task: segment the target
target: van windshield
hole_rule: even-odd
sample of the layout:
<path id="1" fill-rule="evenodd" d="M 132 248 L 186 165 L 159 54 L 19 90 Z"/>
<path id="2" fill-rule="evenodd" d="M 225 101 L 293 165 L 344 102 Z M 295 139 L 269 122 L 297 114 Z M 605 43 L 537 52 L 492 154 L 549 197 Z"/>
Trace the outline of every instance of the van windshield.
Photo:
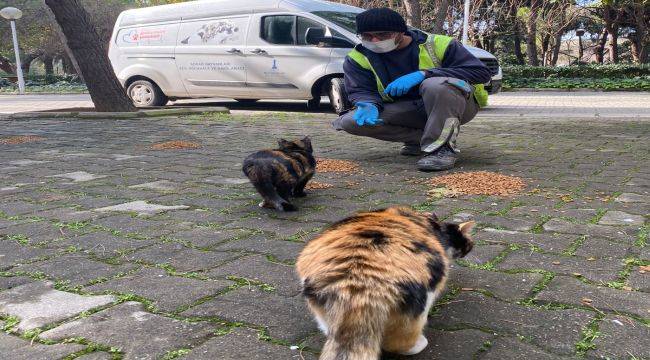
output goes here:
<path id="1" fill-rule="evenodd" d="M 356 17 L 357 13 L 349 12 L 323 11 L 314 11 L 313 14 L 329 21 L 336 24 L 353 33 L 356 33 Z"/>

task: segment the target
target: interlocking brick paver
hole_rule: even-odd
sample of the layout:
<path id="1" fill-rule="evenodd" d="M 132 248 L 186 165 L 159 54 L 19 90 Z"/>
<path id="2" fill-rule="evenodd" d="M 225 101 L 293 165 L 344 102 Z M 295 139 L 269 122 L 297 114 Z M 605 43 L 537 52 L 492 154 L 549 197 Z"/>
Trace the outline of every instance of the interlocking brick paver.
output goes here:
<path id="1" fill-rule="evenodd" d="M 73 337 L 82 337 L 94 342 L 119 348 L 125 355 L 125 359 L 152 359 L 161 357 L 170 351 L 180 348 L 191 347 L 206 340 L 211 333 L 212 326 L 206 323 L 189 323 L 146 312 L 142 304 L 135 302 L 127 302 L 91 315 L 87 317 L 63 324 L 41 334 L 43 338 L 51 340 L 60 340 Z"/>
<path id="2" fill-rule="evenodd" d="M 124 303 L 73 319 L 77 313 L 48 324 L 42 338 L 60 343 L 64 338 L 82 336 L 97 344 L 121 351 L 124 358 L 162 358 L 167 354 L 203 358 L 302 359 L 289 345 L 308 346 L 301 356 L 312 360 L 324 342 L 303 302 L 292 265 L 305 243 L 330 223 L 359 210 L 375 209 L 393 204 L 410 205 L 453 221 L 477 220 L 474 251 L 451 269 L 448 291 L 434 311 L 426 331 L 430 346 L 418 358 L 524 358 L 541 359 L 584 356 L 645 357 L 646 328 L 638 318 L 650 319 L 643 311 L 648 293 L 648 275 L 639 271 L 650 259 L 650 246 L 645 246 L 650 192 L 650 154 L 648 117 L 624 118 L 624 111 L 648 107 L 636 97 L 632 107 L 629 94 L 589 95 L 559 95 L 509 95 L 509 99 L 542 111 L 541 118 L 500 116 L 516 110 L 489 108 L 464 127 L 458 143 L 462 150 L 456 171 L 493 171 L 525 178 L 527 190 L 509 197 L 460 195 L 452 198 L 428 198 L 426 183 L 413 183 L 440 175 L 415 171 L 415 159 L 399 156 L 399 144 L 384 143 L 331 130 L 332 114 L 289 112 L 238 111 L 217 118 L 208 114 L 163 117 L 149 120 L 44 118 L 2 122 L 0 137 L 31 134 L 44 137 L 42 142 L 0 146 L 0 296 L 22 303 L 33 301 L 26 295 L 13 296 L 15 289 L 40 283 L 42 277 L 57 280 L 58 295 L 79 296 L 73 292 L 136 294 L 122 299 L 141 299 L 144 303 Z M 241 172 L 241 160 L 250 152 L 275 145 L 275 138 L 311 135 L 317 157 L 356 161 L 364 173 L 316 173 L 315 181 L 332 184 L 333 188 L 309 190 L 307 198 L 295 199 L 298 212 L 282 214 L 257 207 L 260 198 Z M 77 350 L 77 344 L 44 345 L 36 343 L 13 358 L 64 357 Z M 129 212 L 97 212 L 92 210 L 136 202 L 190 208 L 163 212 L 147 211 L 145 216 Z M 201 149 L 153 151 L 149 145 L 167 140 L 188 140 L 202 144 Z M 616 107 L 617 119 L 574 118 L 606 108 Z M 15 334 L 0 337 L 0 349 L 21 347 L 26 342 Z M 549 111 L 542 98 L 557 100 L 567 117 Z M 594 109 L 574 108 L 576 97 L 590 102 Z M 87 356 L 111 356 L 103 349 Z M 584 304 L 585 297 L 606 316 Z M 44 349 L 63 349 L 51 355 Z M 581 273 L 586 283 L 573 278 Z M 15 320 L 2 313 L 5 322 Z"/>
<path id="3" fill-rule="evenodd" d="M 245 322 L 250 324 L 263 326 L 268 328 L 269 335 L 273 338 L 289 341 L 297 341 L 304 338 L 316 329 L 316 324 L 312 319 L 301 296 L 287 297 L 263 290 L 252 285 L 243 287 L 184 311 L 181 315 L 186 316 L 211 317 L 215 316 L 233 322 Z"/>
<path id="4" fill-rule="evenodd" d="M 85 311 L 110 304 L 117 299 L 112 296 L 82 296 L 53 289 L 51 282 L 35 282 L 16 287 L 6 291 L 0 292 L 0 313 L 18 317 L 20 321 L 17 325 L 17 330 L 24 331 L 34 329 L 66 319 Z"/>
<path id="5" fill-rule="evenodd" d="M 72 344 L 62 344 L 44 345 L 28 341 L 21 338 L 0 332 L 0 352 L 3 358 L 15 360 L 47 360 L 63 358 L 83 349 L 84 345 Z"/>
<path id="6" fill-rule="evenodd" d="M 646 345 L 650 336 L 650 327 L 623 316 L 607 316 L 599 325 L 599 335 L 595 340 L 596 349 L 588 353 L 588 357 L 607 358 L 631 358 L 642 359 L 650 357 L 650 347 Z"/>
<path id="7" fill-rule="evenodd" d="M 576 279 L 564 276 L 558 276 L 541 292 L 537 295 L 537 299 L 542 300 L 572 304 L 578 306 L 582 305 L 596 308 L 602 311 L 619 312 L 632 314 L 642 317 L 650 317 L 650 294 L 638 292 L 619 290 L 601 286 L 596 286 L 585 284 Z"/>
<path id="8" fill-rule="evenodd" d="M 289 360 L 294 359 L 299 360 L 308 359 L 313 360 L 317 358 L 314 354 L 304 352 L 302 353 L 297 349 L 292 351 L 289 347 L 277 345 L 259 339 L 259 332 L 249 329 L 239 328 L 226 335 L 212 338 L 193 350 L 188 354 L 186 358 L 196 360 L 209 359 L 232 360 L 248 359 L 253 360 Z"/>
<path id="9" fill-rule="evenodd" d="M 574 345 L 581 337 L 581 329 L 593 318 L 593 314 L 585 311 L 575 310 L 544 310 L 502 302 L 475 293 L 463 292 L 459 297 L 431 317 L 431 325 L 440 328 L 469 327 L 477 327 L 489 329 L 498 334 L 523 335 L 536 345 L 560 354 L 570 354 L 574 352 Z M 489 311 L 485 311 L 486 307 Z"/>
<path id="10" fill-rule="evenodd" d="M 189 306 L 195 301 L 199 300 L 208 296 L 216 295 L 220 291 L 225 289 L 232 284 L 231 282 L 215 280 L 201 280 L 176 276 L 169 276 L 163 269 L 146 268 L 129 275 L 95 285 L 85 289 L 92 292 L 115 292 L 127 294 L 134 294 L 145 298 L 152 301 L 152 305 L 161 311 L 167 312 L 171 312 L 182 306 Z"/>

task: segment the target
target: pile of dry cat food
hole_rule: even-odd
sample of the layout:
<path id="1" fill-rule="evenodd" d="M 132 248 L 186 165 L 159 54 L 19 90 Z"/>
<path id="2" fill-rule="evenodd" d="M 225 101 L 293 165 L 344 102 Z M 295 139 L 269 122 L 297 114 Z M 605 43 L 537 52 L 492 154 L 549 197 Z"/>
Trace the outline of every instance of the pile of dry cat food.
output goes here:
<path id="1" fill-rule="evenodd" d="M 4 138 L 0 138 L 0 144 L 7 145 L 11 145 L 27 143 L 36 142 L 45 140 L 46 139 L 44 137 L 34 136 L 29 135 L 31 136 L 15 136 Z"/>
<path id="2" fill-rule="evenodd" d="M 310 190 L 318 190 L 331 188 L 334 186 L 331 184 L 327 183 L 323 183 L 314 181 L 310 181 L 305 187 L 305 189 Z"/>
<path id="3" fill-rule="evenodd" d="M 335 172 L 340 173 L 348 173 L 357 171 L 359 169 L 359 165 L 356 163 L 351 161 L 343 160 L 332 159 L 318 158 L 317 161 L 316 172 L 319 173 Z"/>
<path id="4" fill-rule="evenodd" d="M 166 142 L 158 143 L 151 146 L 151 149 L 156 150 L 168 150 L 189 149 L 196 149 L 202 147 L 198 143 L 183 141 L 168 141 Z"/>
<path id="5" fill-rule="evenodd" d="M 443 185 L 454 193 L 458 194 L 479 195 L 493 195 L 504 196 L 517 194 L 525 188 L 525 183 L 521 178 L 484 171 L 478 171 L 476 172 L 460 172 L 433 178 L 427 181 L 428 184 L 437 187 Z"/>

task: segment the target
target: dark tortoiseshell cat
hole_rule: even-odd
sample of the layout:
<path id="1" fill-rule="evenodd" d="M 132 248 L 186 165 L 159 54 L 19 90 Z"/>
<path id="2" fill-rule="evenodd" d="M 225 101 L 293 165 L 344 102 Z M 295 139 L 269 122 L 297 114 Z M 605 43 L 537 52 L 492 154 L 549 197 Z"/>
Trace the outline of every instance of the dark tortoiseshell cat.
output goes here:
<path id="1" fill-rule="evenodd" d="M 434 214 L 429 215 L 418 213 L 409 208 L 393 207 L 371 212 L 363 212 L 335 223 L 305 247 L 297 260 L 296 268 L 303 285 L 303 295 L 320 328 L 328 337 L 321 354 L 320 360 L 377 360 L 383 350 L 393 353 L 412 355 L 421 352 L 429 343 L 422 333 L 430 307 L 443 290 L 446 282 L 450 258 L 463 257 L 472 250 L 473 242 L 469 236 L 474 222 L 455 224 L 440 222 Z"/>
<path id="2" fill-rule="evenodd" d="M 282 139 L 278 140 L 279 148 L 274 150 L 261 150 L 250 155 L 243 161 L 243 172 L 250 180 L 264 200 L 260 205 L 261 207 L 272 208 L 282 211 L 294 211 L 298 209 L 288 201 L 290 197 L 302 197 L 306 196 L 304 189 L 307 183 L 315 173 L 316 160 L 313 156 L 313 149 L 309 137 L 305 137 L 301 140 L 289 141 Z"/>

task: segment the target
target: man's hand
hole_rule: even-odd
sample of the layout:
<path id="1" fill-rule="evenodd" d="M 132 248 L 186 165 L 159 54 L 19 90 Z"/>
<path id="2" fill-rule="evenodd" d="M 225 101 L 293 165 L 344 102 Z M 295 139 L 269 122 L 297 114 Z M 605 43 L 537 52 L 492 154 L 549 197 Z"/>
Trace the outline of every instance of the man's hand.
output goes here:
<path id="1" fill-rule="evenodd" d="M 358 126 L 370 125 L 373 126 L 378 125 L 383 123 L 379 118 L 378 120 L 379 112 L 377 106 L 371 103 L 367 102 L 358 102 L 356 104 L 357 108 L 353 116 L 353 118 L 356 122 Z"/>
<path id="2" fill-rule="evenodd" d="M 391 96 L 401 96 L 409 92 L 412 87 L 418 85 L 425 79 L 425 74 L 421 71 L 417 71 L 400 77 L 389 84 L 383 92 Z"/>

